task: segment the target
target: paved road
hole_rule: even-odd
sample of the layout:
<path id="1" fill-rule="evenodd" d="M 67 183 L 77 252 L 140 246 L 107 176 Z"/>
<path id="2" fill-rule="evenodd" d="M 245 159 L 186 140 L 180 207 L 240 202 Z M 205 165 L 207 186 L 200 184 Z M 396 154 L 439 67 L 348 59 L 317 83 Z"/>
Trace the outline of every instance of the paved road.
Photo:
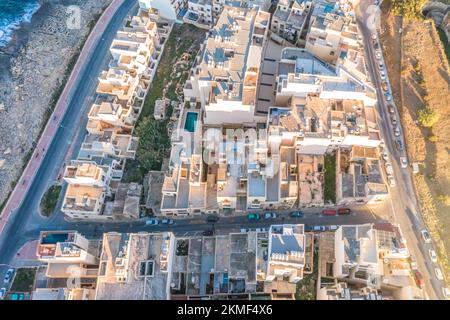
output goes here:
<path id="1" fill-rule="evenodd" d="M 390 188 L 391 196 L 389 203 L 393 217 L 395 222 L 399 223 L 410 250 L 415 256 L 417 260 L 419 269 L 424 277 L 427 284 L 425 290 L 429 299 L 443 299 L 442 288 L 445 284 L 441 281 L 437 280 L 434 274 L 434 266 L 429 257 L 428 250 L 433 246 L 424 244 L 420 234 L 420 230 L 424 229 L 425 225 L 418 209 L 418 204 L 411 176 L 411 172 L 410 168 L 402 168 L 399 164 L 399 157 L 407 157 L 406 151 L 398 151 L 395 146 L 395 140 L 386 101 L 381 86 L 381 82 L 378 65 L 378 61 L 375 57 L 375 50 L 371 38 L 372 32 L 367 26 L 365 22 L 368 21 L 368 13 L 367 9 L 372 1 L 361 1 L 355 11 L 359 26 L 363 36 L 366 53 L 366 61 L 373 83 L 377 90 L 379 121 L 381 132 L 390 155 L 390 161 L 392 164 L 396 181 L 396 187 Z M 397 119 L 400 119 L 398 112 L 396 111 Z M 403 142 L 403 134 L 400 137 Z M 392 100 L 390 103 L 394 104 Z"/>
<path id="2" fill-rule="evenodd" d="M 66 154 L 74 140 L 75 134 L 80 126 L 80 121 L 87 110 L 88 105 L 92 102 L 98 75 L 107 65 L 110 59 L 109 47 L 116 33 L 123 25 L 123 21 L 131 10 L 136 4 L 136 0 L 123 0 L 123 4 L 115 12 L 101 37 L 91 53 L 86 58 L 87 63 L 84 68 L 80 69 L 80 76 L 70 82 L 75 89 L 73 94 L 67 96 L 68 101 L 65 113 L 61 114 L 62 118 L 53 137 L 47 137 L 49 144 L 42 159 L 38 155 L 39 162 L 32 166 L 36 172 L 33 179 L 25 180 L 25 185 L 19 191 L 20 196 L 24 201 L 17 201 L 14 197 L 13 211 L 9 217 L 3 215 L 2 222 L 8 221 L 0 234 L 0 263 L 7 263 L 11 257 L 11 252 L 19 242 L 23 245 L 23 235 L 39 226 L 58 224 L 64 225 L 60 214 L 48 219 L 39 216 L 38 209 L 41 196 L 58 176 L 58 172 L 62 165 Z"/>

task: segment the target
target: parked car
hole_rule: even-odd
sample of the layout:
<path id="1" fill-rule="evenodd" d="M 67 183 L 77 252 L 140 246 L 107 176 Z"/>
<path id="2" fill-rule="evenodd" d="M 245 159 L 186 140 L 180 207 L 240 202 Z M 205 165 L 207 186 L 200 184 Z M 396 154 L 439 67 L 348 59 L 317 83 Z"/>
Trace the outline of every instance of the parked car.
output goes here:
<path id="1" fill-rule="evenodd" d="M 379 62 L 378 65 L 380 71 L 383 71 L 384 67 L 383 63 L 381 62 Z"/>
<path id="2" fill-rule="evenodd" d="M 411 268 L 412 270 L 416 270 L 418 269 L 416 260 L 414 256 L 415 255 L 410 255 L 410 262 Z"/>
<path id="3" fill-rule="evenodd" d="M 257 213 L 251 213 L 247 215 L 248 220 L 258 220 L 260 219 L 260 215 Z"/>
<path id="4" fill-rule="evenodd" d="M 375 55 L 376 59 L 381 60 L 382 56 L 381 51 L 380 52 L 379 50 L 375 52 Z"/>
<path id="5" fill-rule="evenodd" d="M 406 157 L 400 157 L 400 163 L 402 168 L 407 168 L 408 166 L 408 162 Z"/>
<path id="6" fill-rule="evenodd" d="M 338 226 L 334 225 L 331 225 L 327 227 L 327 230 L 330 231 L 334 231 L 338 229 Z"/>
<path id="7" fill-rule="evenodd" d="M 7 284 L 11 281 L 12 278 L 14 273 L 14 269 L 12 268 L 10 268 L 10 270 L 9 268 L 5 274 L 4 279 L 4 283 Z"/>
<path id="8" fill-rule="evenodd" d="M 388 151 L 383 151 L 382 156 L 383 160 L 387 162 L 389 160 L 389 156 L 387 152 Z"/>
<path id="9" fill-rule="evenodd" d="M 290 213 L 290 217 L 294 217 L 301 218 L 305 215 L 304 214 L 302 211 L 294 211 Z"/>
<path id="10" fill-rule="evenodd" d="M 388 104 L 388 109 L 389 113 L 394 114 L 395 113 L 395 109 L 393 105 L 392 104 Z"/>
<path id="11" fill-rule="evenodd" d="M 272 212 L 268 212 L 264 214 L 264 219 L 276 219 L 277 216 L 276 213 Z"/>
<path id="12" fill-rule="evenodd" d="M 305 232 L 309 232 L 313 231 L 313 226 L 309 225 L 306 225 L 305 228 Z"/>
<path id="13" fill-rule="evenodd" d="M 416 284 L 419 288 L 424 288 L 425 284 L 425 282 L 423 278 L 423 277 L 419 271 L 415 271 L 414 273 L 414 277 Z"/>
<path id="14" fill-rule="evenodd" d="M 391 114 L 391 122 L 393 126 L 394 124 L 394 127 L 397 123 L 397 118 L 395 114 Z"/>
<path id="15" fill-rule="evenodd" d="M 387 92 L 389 88 L 388 87 L 388 83 L 385 81 L 383 81 L 381 87 L 382 85 L 382 90 L 385 92 Z"/>
<path id="16" fill-rule="evenodd" d="M 215 215 L 208 215 L 207 218 L 207 222 L 210 223 L 214 223 L 218 221 L 219 219 L 219 217 Z"/>
<path id="17" fill-rule="evenodd" d="M 332 209 L 324 209 L 323 211 L 322 209 L 322 214 L 325 215 L 329 216 L 333 216 L 337 214 L 336 210 Z"/>
<path id="18" fill-rule="evenodd" d="M 3 300 L 6 295 L 6 288 L 1 288 L 0 291 L 0 300 Z"/>
<path id="19" fill-rule="evenodd" d="M 313 231 L 318 231 L 318 232 L 322 231 L 326 231 L 326 230 L 325 226 L 314 226 L 313 229 Z"/>
<path id="20" fill-rule="evenodd" d="M 386 102 L 387 101 L 391 101 L 392 100 L 392 96 L 390 92 L 389 91 L 385 93 Z"/>
<path id="21" fill-rule="evenodd" d="M 442 292 L 444 297 L 446 300 L 450 300 L 450 289 L 446 287 L 444 287 L 443 289 L 442 287 Z"/>
<path id="22" fill-rule="evenodd" d="M 437 261 L 437 256 L 435 250 L 431 249 L 429 249 L 429 255 L 432 262 L 436 263 Z"/>
<path id="23" fill-rule="evenodd" d="M 158 225 L 159 223 L 160 222 L 156 219 L 150 219 L 146 221 L 146 225 Z"/>
<path id="24" fill-rule="evenodd" d="M 431 243 L 432 241 L 431 237 L 428 231 L 424 229 L 424 230 L 421 231 L 422 237 L 425 243 Z"/>
<path id="25" fill-rule="evenodd" d="M 393 175 L 394 172 L 393 171 L 392 165 L 388 162 L 385 165 L 386 173 L 389 175 Z"/>
<path id="26" fill-rule="evenodd" d="M 374 42 L 374 48 L 378 51 L 380 51 L 380 53 L 382 52 L 378 49 L 380 49 L 380 46 L 378 42 Z"/>
<path id="27" fill-rule="evenodd" d="M 174 224 L 174 220 L 172 219 L 164 219 L 160 222 L 163 224 Z"/>
<path id="28" fill-rule="evenodd" d="M 374 40 L 377 40 L 377 34 L 376 33 L 372 33 L 371 37 L 373 41 Z"/>
<path id="29" fill-rule="evenodd" d="M 404 150 L 404 146 L 403 143 L 400 139 L 396 139 L 398 140 L 395 140 L 395 144 L 396 148 L 398 151 L 402 151 Z"/>
<path id="30" fill-rule="evenodd" d="M 444 278 L 442 272 L 439 268 L 435 268 L 435 274 L 437 279 L 440 280 L 444 280 Z"/>
<path id="31" fill-rule="evenodd" d="M 396 186 L 396 182 L 394 176 L 390 175 L 386 178 L 388 179 L 388 183 L 390 187 L 394 187 Z"/>
<path id="32" fill-rule="evenodd" d="M 380 77 L 382 81 L 386 80 L 386 75 L 384 71 L 381 71 L 380 73 Z"/>
<path id="33" fill-rule="evenodd" d="M 212 231 L 214 230 L 206 230 L 202 232 L 202 235 L 205 236 L 212 236 L 214 232 Z"/>
<path id="34" fill-rule="evenodd" d="M 400 136 L 400 131 L 399 127 L 395 127 L 394 130 L 394 134 L 396 137 Z"/>
<path id="35" fill-rule="evenodd" d="M 347 215 L 351 213 L 351 209 L 347 208 L 339 208 L 338 210 L 338 214 L 341 215 Z"/>
<path id="36" fill-rule="evenodd" d="M 246 233 L 250 231 L 250 229 L 248 228 L 241 228 L 240 231 L 242 233 Z"/>
<path id="37" fill-rule="evenodd" d="M 264 232 L 269 231 L 265 229 L 267 228 L 256 228 L 255 231 L 258 232 Z"/>

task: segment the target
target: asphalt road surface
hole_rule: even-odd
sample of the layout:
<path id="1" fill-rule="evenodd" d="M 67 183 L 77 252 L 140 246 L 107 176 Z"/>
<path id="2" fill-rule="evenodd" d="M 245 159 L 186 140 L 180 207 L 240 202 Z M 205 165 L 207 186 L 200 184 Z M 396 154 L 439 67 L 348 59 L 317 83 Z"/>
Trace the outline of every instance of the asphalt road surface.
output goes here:
<path id="1" fill-rule="evenodd" d="M 429 299 L 443 299 L 442 289 L 445 285 L 445 283 L 436 279 L 434 271 L 435 264 L 432 263 L 429 256 L 428 250 L 433 247 L 432 244 L 425 244 L 420 234 L 420 230 L 424 229 L 425 225 L 418 209 L 418 204 L 412 180 L 410 167 L 406 168 L 401 168 L 399 161 L 399 157 L 407 157 L 406 151 L 398 151 L 395 146 L 395 140 L 399 138 L 404 141 L 401 128 L 401 134 L 398 138 L 394 136 L 390 118 L 384 94 L 382 90 L 378 62 L 375 56 L 374 41 L 371 39 L 373 31 L 368 28 L 366 22 L 369 19 L 368 8 L 372 1 L 361 1 L 360 5 L 357 6 L 355 11 L 359 27 L 363 37 L 364 45 L 366 52 L 366 62 L 373 84 L 377 91 L 379 124 L 384 141 L 390 157 L 390 162 L 393 166 L 396 183 L 395 187 L 390 188 L 391 196 L 389 202 L 394 221 L 399 224 L 406 240 L 409 250 L 416 257 L 419 269 L 423 276 L 426 282 L 425 290 Z M 396 111 L 397 119 L 400 119 L 398 111 Z M 393 101 L 389 102 L 394 105 Z"/>

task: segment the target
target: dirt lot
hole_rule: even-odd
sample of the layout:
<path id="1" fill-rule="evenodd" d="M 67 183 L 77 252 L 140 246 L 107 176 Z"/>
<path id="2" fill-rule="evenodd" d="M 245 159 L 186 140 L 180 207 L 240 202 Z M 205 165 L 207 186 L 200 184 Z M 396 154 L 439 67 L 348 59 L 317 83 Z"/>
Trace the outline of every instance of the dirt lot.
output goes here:
<path id="1" fill-rule="evenodd" d="M 414 177 L 415 186 L 420 200 L 423 214 L 426 222 L 438 246 L 438 253 L 440 260 L 448 265 L 447 259 L 450 255 L 450 180 L 450 93 L 449 88 L 450 80 L 450 70 L 441 41 L 434 25 L 429 21 L 403 19 L 384 13 L 382 17 L 383 32 L 382 39 L 384 54 L 395 101 L 400 110 L 409 158 L 411 162 L 420 162 L 420 173 Z M 418 111 L 422 109 L 426 103 L 439 114 L 439 121 L 430 128 L 423 128 L 418 121 Z M 403 49 L 401 36 L 398 31 L 401 26 L 403 30 Z M 450 268 L 446 267 L 446 274 L 450 278 Z"/>

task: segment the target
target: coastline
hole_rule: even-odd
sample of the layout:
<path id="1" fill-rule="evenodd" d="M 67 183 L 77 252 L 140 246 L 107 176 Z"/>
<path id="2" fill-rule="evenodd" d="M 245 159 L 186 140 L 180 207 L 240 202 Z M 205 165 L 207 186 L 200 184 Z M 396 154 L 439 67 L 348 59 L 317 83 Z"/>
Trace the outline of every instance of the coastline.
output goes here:
<path id="1" fill-rule="evenodd" d="M 40 0 L 41 6 L 34 14 L 29 22 L 22 22 L 19 28 L 15 30 L 9 43 L 0 49 L 0 136 L 2 140 L 0 147 L 0 207 L 4 204 L 22 172 L 23 166 L 27 161 L 43 127 L 45 126 L 46 118 L 54 104 L 54 99 L 69 70 L 71 60 L 79 51 L 80 47 L 89 34 L 89 26 L 104 10 L 113 0 L 56 0 L 48 1 Z M 81 9 L 82 25 L 80 29 L 68 29 L 65 22 L 68 18 L 67 9 L 68 5 L 79 5 Z"/>

